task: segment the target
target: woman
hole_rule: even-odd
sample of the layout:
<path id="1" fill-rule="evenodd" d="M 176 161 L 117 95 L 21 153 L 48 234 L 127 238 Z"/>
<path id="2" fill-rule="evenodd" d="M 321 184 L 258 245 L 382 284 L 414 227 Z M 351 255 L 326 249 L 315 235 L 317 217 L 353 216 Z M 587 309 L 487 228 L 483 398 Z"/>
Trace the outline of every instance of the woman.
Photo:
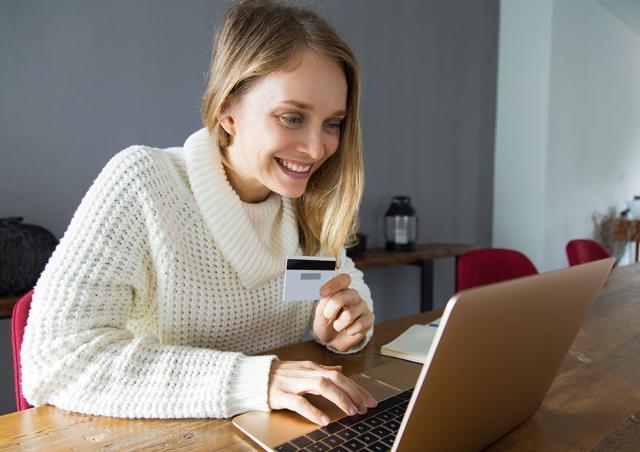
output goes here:
<path id="1" fill-rule="evenodd" d="M 343 249 L 353 236 L 356 212 L 362 192 L 362 161 L 359 128 L 359 76 L 356 61 L 348 47 L 322 19 L 312 12 L 262 1 L 246 1 L 230 8 L 217 34 L 203 107 L 204 128 L 187 138 L 183 148 L 155 149 L 137 145 L 121 152 L 108 163 L 83 200 L 36 287 L 22 349 L 24 394 L 34 406 L 47 403 L 78 412 L 123 417 L 228 417 L 248 410 L 293 409 L 314 422 L 327 425 L 329 418 L 301 396 L 307 393 L 321 394 L 349 414 L 363 413 L 376 402 L 370 394 L 340 373 L 340 369 L 309 362 L 278 361 L 276 356 L 246 356 L 300 341 L 311 319 L 313 338 L 338 354 L 362 350 L 372 333 L 373 317 L 370 292 Z M 322 287 L 320 301 L 283 302 L 282 289 L 285 257 L 299 254 L 335 256 L 339 264 L 338 276 Z"/>

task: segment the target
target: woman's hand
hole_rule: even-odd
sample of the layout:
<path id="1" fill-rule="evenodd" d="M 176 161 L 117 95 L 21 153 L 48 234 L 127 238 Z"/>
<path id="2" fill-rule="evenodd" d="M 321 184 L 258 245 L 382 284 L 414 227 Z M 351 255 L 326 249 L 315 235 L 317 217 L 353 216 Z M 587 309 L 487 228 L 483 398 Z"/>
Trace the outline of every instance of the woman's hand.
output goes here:
<path id="1" fill-rule="evenodd" d="M 321 298 L 316 308 L 313 329 L 316 336 L 322 341 L 331 345 L 340 351 L 345 351 L 361 342 L 370 328 L 374 325 L 374 315 L 357 291 L 349 288 L 351 280 L 349 274 L 343 273 L 333 278 L 322 287 L 320 291 Z"/>
<path id="2" fill-rule="evenodd" d="M 326 426 L 330 421 L 329 417 L 303 397 L 304 394 L 313 394 L 320 395 L 329 400 L 349 415 L 364 414 L 368 407 L 374 407 L 377 403 L 371 394 L 341 373 L 341 366 L 323 366 L 310 361 L 280 361 L 276 360 L 272 362 L 268 390 L 268 403 L 271 409 L 289 409 L 298 413 L 313 422 Z"/>

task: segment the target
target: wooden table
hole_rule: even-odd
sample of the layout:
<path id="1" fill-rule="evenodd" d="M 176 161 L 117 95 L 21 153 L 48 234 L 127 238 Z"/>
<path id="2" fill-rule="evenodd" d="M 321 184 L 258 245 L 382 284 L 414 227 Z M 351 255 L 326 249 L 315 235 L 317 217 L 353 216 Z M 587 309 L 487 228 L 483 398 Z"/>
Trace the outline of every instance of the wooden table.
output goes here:
<path id="1" fill-rule="evenodd" d="M 492 445 L 489 450 L 587 450 L 594 447 L 598 450 L 620 450 L 623 444 L 640 451 L 640 435 L 637 426 L 640 415 L 633 416 L 640 408 L 640 264 L 614 269 L 598 299 L 591 310 L 541 408 L 530 420 Z M 212 450 L 241 451 L 260 450 L 227 420 L 129 420 L 73 414 L 48 406 L 44 406 L 0 417 L 0 449 L 63 450 L 88 450 L 100 448 L 170 450 Z M 438 310 L 377 325 L 371 344 L 358 354 L 339 357 L 310 341 L 276 350 L 281 359 L 310 359 L 329 364 L 341 363 L 346 374 L 350 374 L 393 360 L 378 354 L 379 347 L 414 323 L 425 323 L 439 316 L 442 311 Z"/>
<path id="2" fill-rule="evenodd" d="M 429 243 L 427 244 L 418 244 L 416 251 L 388 251 L 384 249 L 374 249 L 368 250 L 364 253 L 353 257 L 354 262 L 357 268 L 362 269 L 404 265 L 415 265 L 420 267 L 421 281 L 421 312 L 431 311 L 434 307 L 433 303 L 434 273 L 433 260 L 438 258 L 455 257 L 475 248 L 477 246 L 465 244 L 455 244 Z"/>

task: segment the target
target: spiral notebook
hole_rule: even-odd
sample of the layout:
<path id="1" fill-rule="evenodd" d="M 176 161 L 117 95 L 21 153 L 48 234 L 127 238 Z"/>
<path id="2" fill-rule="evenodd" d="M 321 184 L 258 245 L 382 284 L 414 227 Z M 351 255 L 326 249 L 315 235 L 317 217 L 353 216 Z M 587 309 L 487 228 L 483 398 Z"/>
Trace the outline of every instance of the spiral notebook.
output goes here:
<path id="1" fill-rule="evenodd" d="M 382 346 L 380 352 L 384 355 L 424 364 L 426 357 L 439 325 L 440 319 L 425 325 L 417 324 L 412 326 L 394 340 Z"/>

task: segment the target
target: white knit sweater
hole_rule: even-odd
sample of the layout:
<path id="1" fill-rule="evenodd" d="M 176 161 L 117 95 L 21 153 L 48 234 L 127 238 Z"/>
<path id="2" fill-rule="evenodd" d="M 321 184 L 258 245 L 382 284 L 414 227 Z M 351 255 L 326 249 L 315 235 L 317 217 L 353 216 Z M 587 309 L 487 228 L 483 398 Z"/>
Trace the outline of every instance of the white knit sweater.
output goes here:
<path id="1" fill-rule="evenodd" d="M 268 410 L 267 387 L 272 356 L 247 356 L 301 341 L 313 318 L 315 301 L 285 302 L 281 298 L 286 255 L 300 254 L 297 225 L 291 201 L 274 194 L 260 204 L 243 203 L 228 182 L 205 128 L 189 137 L 183 147 L 162 150 L 134 145 L 116 155 L 104 168 L 76 211 L 69 227 L 36 286 L 21 353 L 24 395 L 33 405 L 50 404 L 76 412 L 123 417 L 171 418 L 194 417 L 228 417 L 251 409 Z M 338 272 L 350 273 L 352 284 L 372 309 L 370 292 L 352 261 L 343 254 Z M 371 333 L 353 352 L 362 349 Z"/>

